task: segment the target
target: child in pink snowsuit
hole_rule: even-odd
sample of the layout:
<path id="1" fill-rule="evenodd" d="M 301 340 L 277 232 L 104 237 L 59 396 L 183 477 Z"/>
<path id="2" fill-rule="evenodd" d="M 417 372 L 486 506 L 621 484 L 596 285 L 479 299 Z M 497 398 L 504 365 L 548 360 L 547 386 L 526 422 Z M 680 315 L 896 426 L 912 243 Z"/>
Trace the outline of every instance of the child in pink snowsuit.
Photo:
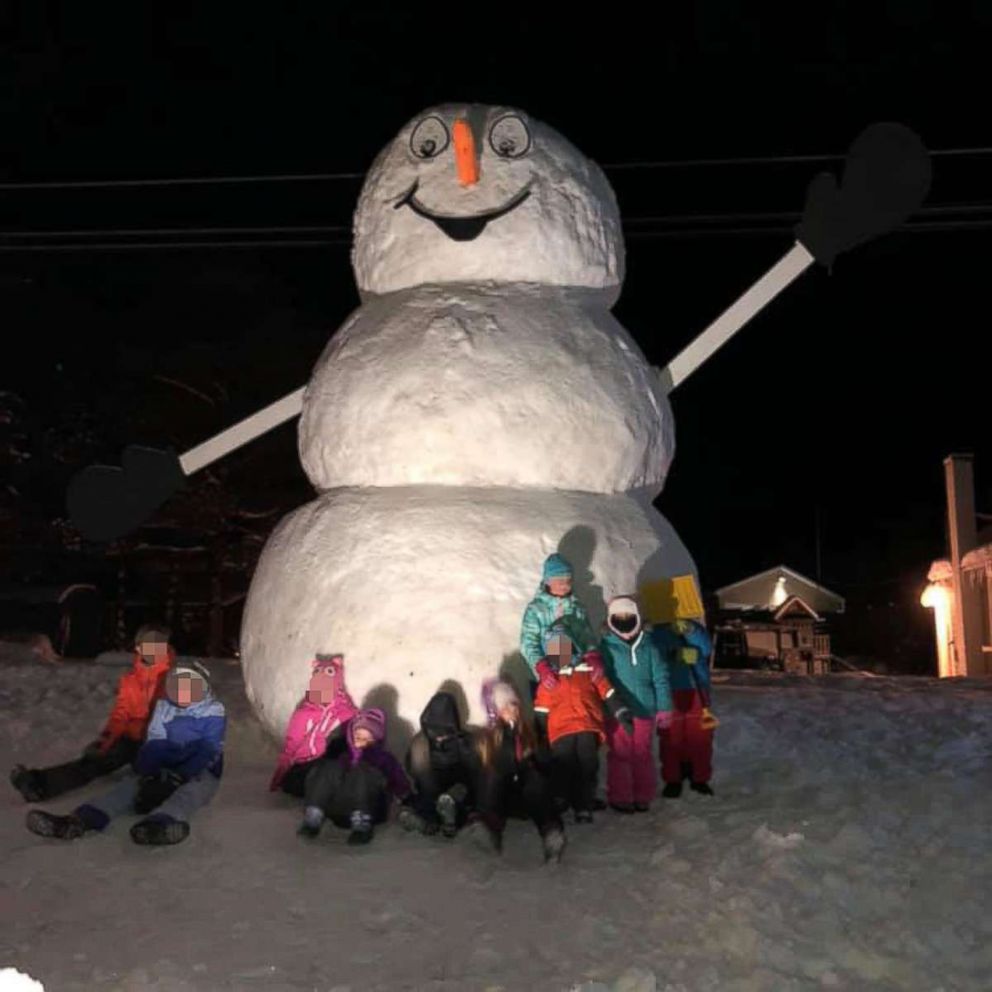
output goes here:
<path id="1" fill-rule="evenodd" d="M 287 728 L 284 746 L 270 784 L 270 791 L 280 790 L 301 798 L 304 794 L 306 777 L 325 752 L 330 735 L 354 716 L 359 711 L 344 686 L 343 655 L 317 654 L 312 663 L 312 671 L 307 692 L 292 714 Z"/>

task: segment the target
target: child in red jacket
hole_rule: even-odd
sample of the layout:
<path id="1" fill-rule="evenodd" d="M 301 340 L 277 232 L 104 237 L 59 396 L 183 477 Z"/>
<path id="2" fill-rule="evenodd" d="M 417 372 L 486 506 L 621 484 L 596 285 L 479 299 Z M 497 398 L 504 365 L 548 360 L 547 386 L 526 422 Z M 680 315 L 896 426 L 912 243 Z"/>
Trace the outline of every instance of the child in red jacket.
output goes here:
<path id="1" fill-rule="evenodd" d="M 536 719 L 546 723 L 546 731 L 551 751 L 551 765 L 555 794 L 563 798 L 573 808 L 576 824 L 592 823 L 594 796 L 598 776 L 599 748 L 606 738 L 604 704 L 613 716 L 631 734 L 633 726 L 632 716 L 603 673 L 602 659 L 597 651 L 591 650 L 580 656 L 567 619 L 553 624 L 544 640 L 544 656 L 536 667 L 539 682 L 534 705 Z"/>

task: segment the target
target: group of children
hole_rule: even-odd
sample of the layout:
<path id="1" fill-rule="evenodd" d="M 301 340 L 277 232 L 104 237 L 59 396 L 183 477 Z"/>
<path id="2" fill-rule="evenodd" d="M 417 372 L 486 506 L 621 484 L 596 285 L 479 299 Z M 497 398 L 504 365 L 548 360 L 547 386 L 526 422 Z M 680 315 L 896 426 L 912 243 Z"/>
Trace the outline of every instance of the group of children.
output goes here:
<path id="1" fill-rule="evenodd" d="M 462 726 L 455 697 L 440 691 L 427 702 L 403 766 L 386 747 L 386 715 L 378 708 L 358 708 L 346 690 L 343 655 L 318 654 L 312 663 L 308 689 L 290 719 L 270 788 L 303 800 L 300 836 L 316 838 L 326 820 L 349 831 L 349 844 L 367 844 L 398 800 L 400 824 L 407 830 L 452 837 L 464 827 L 484 846 L 500 852 L 507 818 L 530 818 L 541 836 L 546 860 L 558 861 L 566 843 L 562 814 L 571 808 L 576 825 L 590 823 L 596 808 L 631 814 L 648 810 L 657 790 L 653 743 L 658 736 L 664 797 L 677 798 L 687 777 L 695 791 L 709 796 L 714 719 L 710 710 L 709 635 L 698 620 L 680 619 L 652 629 L 644 623 L 635 597 L 618 595 L 609 601 L 603 635 L 597 638 L 573 590 L 571 565 L 556 553 L 545 560 L 540 587 L 524 613 L 519 649 L 531 672 L 532 721 L 510 681 L 493 677 L 482 688 L 487 726 L 477 733 Z M 128 765 L 126 773 L 105 793 L 62 817 L 32 809 L 26 824 L 36 834 L 67 839 L 105 828 L 112 818 L 130 810 L 143 816 L 130 830 L 137 844 L 172 844 L 187 838 L 191 813 L 211 800 L 218 787 L 223 765 L 224 708 L 211 692 L 209 672 L 198 662 L 176 665 L 167 630 L 155 625 L 138 631 L 132 669 L 121 680 L 114 709 L 102 734 L 76 760 L 48 769 L 15 768 L 10 780 L 29 802 L 49 799 Z M 600 747 L 607 744 L 607 802 L 596 800 Z"/>

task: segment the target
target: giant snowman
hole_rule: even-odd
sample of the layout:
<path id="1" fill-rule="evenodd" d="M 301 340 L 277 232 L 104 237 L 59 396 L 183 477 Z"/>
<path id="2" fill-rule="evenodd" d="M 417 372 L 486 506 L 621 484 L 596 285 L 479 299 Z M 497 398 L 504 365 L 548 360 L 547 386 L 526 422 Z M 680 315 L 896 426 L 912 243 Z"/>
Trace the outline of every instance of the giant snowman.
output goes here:
<path id="1" fill-rule="evenodd" d="M 462 686 L 473 718 L 481 718 L 480 683 L 500 671 L 517 650 L 522 612 L 537 588 L 543 558 L 561 548 L 592 574 L 577 576 L 595 624 L 603 615 L 603 597 L 631 591 L 646 580 L 695 571 L 689 552 L 651 502 L 661 492 L 674 452 L 673 414 L 657 376 L 629 334 L 609 312 L 623 284 L 624 250 L 617 201 L 602 171 L 554 130 L 517 110 L 447 104 L 411 121 L 376 159 L 366 179 L 355 216 L 352 260 L 362 302 L 326 347 L 306 389 L 298 435 L 301 463 L 320 496 L 282 520 L 265 547 L 247 598 L 241 648 L 248 695 L 265 725 L 279 734 L 300 697 L 315 650 L 345 653 L 348 685 L 355 699 L 395 697 L 395 712 L 415 727 L 426 700 L 448 679 Z"/>
<path id="2" fill-rule="evenodd" d="M 520 664 L 517 648 L 522 611 L 537 587 L 543 557 L 560 550 L 578 567 L 576 589 L 598 623 L 605 598 L 675 575 L 695 574 L 692 560 L 671 526 L 653 508 L 674 454 L 674 434 L 667 394 L 815 261 L 829 267 L 839 253 L 898 226 L 922 204 L 930 185 L 930 160 L 920 138 L 902 125 L 882 122 L 865 128 L 849 149 L 840 186 L 828 171 L 812 180 L 793 246 L 658 374 L 610 313 L 623 279 L 623 247 L 616 199 L 601 171 L 554 131 L 515 110 L 453 104 L 428 111 L 407 125 L 372 165 L 355 216 L 353 264 L 363 303 L 331 340 L 307 385 L 182 454 L 131 444 L 120 467 L 93 464 L 76 474 L 66 494 L 70 518 L 89 541 L 110 541 L 134 529 L 194 473 L 298 413 L 301 462 L 320 496 L 282 521 L 265 547 L 247 598 L 241 653 L 248 694 L 267 728 L 279 736 L 302 693 L 315 651 L 344 653 L 349 686 L 357 701 L 383 705 L 394 714 L 394 742 L 441 684 L 462 686 L 472 719 L 479 719 L 481 680 Z"/>

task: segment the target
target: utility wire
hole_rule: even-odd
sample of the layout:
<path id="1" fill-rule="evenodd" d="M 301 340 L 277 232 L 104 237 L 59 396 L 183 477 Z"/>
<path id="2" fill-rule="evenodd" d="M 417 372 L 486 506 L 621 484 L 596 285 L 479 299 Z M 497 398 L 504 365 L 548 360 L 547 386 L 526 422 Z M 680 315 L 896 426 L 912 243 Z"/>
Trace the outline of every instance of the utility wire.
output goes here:
<path id="1" fill-rule="evenodd" d="M 7 182 L 0 183 L 0 192 L 72 189 L 83 189 L 246 184 L 271 182 L 276 183 L 340 181 L 354 181 L 363 179 L 367 173 L 346 171 L 331 173 L 183 177 L 148 179 Z M 792 164 L 838 160 L 845 158 L 844 154 L 809 154 L 805 155 L 791 155 L 671 160 L 636 160 L 604 164 L 602 168 L 608 172 L 659 169 L 668 169 L 776 164 Z M 933 157 L 963 157 L 992 154 L 992 147 L 934 149 L 928 153 Z"/>

